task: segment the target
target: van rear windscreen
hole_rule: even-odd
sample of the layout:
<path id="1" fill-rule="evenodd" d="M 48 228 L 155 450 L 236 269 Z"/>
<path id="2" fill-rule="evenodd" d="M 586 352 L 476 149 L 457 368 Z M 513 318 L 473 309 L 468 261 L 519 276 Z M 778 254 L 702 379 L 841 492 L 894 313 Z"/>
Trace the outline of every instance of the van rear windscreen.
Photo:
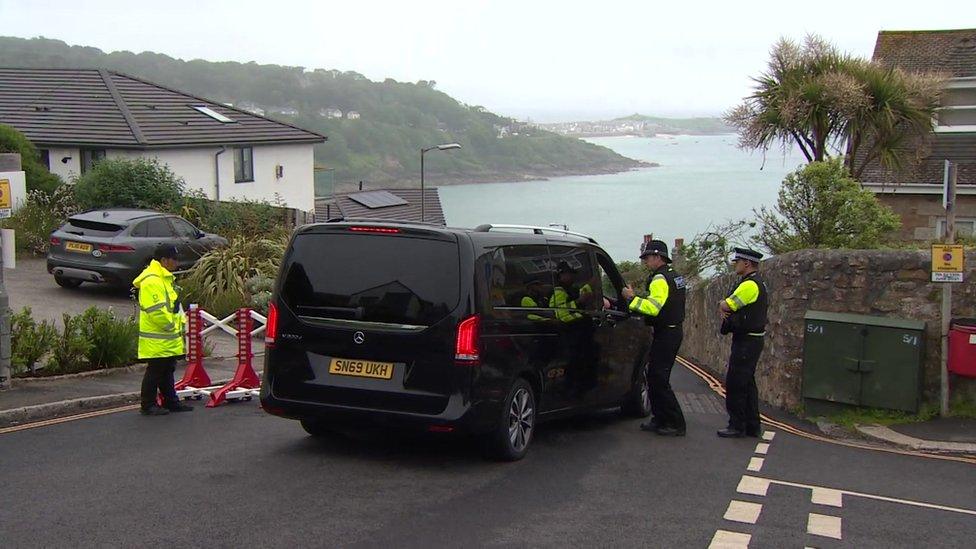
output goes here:
<path id="1" fill-rule="evenodd" d="M 304 234 L 295 238 L 292 251 L 282 272 L 281 300 L 300 317 L 429 326 L 441 320 L 456 308 L 459 300 L 459 259 L 457 243 L 398 235 L 337 234 Z"/>

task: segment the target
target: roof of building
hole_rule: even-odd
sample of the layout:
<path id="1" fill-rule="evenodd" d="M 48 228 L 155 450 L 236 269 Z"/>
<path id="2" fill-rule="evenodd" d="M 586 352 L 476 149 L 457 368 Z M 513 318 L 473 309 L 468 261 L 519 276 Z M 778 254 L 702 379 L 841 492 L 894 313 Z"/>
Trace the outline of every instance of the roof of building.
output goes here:
<path id="1" fill-rule="evenodd" d="M 360 218 L 369 219 L 420 222 L 421 218 L 421 189 L 386 189 L 337 194 L 333 197 L 316 199 L 316 221 L 323 222 L 331 218 L 356 219 Z M 425 192 L 425 203 L 424 222 L 445 225 L 446 223 L 437 188 L 428 188 Z M 370 208 L 366 203 L 374 205 Z"/>
<path id="2" fill-rule="evenodd" d="M 130 148 L 153 148 L 235 144 L 313 143 L 327 140 L 323 135 L 182 92 L 132 76 L 104 69 L 66 69 L 0 68 L 0 123 L 14 127 L 36 144 Z M 220 121 L 225 117 L 233 122 Z"/>
<path id="3" fill-rule="evenodd" d="M 962 29 L 958 30 L 912 31 L 879 31 L 877 39 L 873 59 L 887 66 L 898 67 L 911 72 L 944 72 L 955 78 L 976 76 L 976 29 Z"/>

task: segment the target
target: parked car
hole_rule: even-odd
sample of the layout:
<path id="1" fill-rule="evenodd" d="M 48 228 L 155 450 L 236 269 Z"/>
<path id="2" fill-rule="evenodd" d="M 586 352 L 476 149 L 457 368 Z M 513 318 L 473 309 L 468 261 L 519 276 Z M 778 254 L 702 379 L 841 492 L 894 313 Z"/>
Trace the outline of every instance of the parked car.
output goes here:
<path id="1" fill-rule="evenodd" d="M 179 270 L 186 270 L 193 266 L 197 259 L 212 249 L 227 244 L 227 240 L 220 236 L 203 232 L 181 217 L 147 210 L 109 209 L 86 212 L 70 217 L 64 225 L 51 234 L 46 268 L 58 285 L 67 288 L 76 288 L 84 282 L 105 283 L 127 288 L 145 266 L 159 243 L 173 244 L 179 251 Z"/>
<path id="2" fill-rule="evenodd" d="M 261 400 L 264 411 L 296 420 L 313 436 L 328 435 L 334 428 L 371 424 L 433 432 L 480 434 L 495 457 L 507 460 L 521 459 L 529 448 L 538 421 L 617 406 L 631 416 L 646 417 L 650 410 L 645 371 L 646 329 L 642 319 L 632 316 L 619 298 L 624 283 L 609 255 L 588 237 L 551 229 L 485 225 L 472 230 L 407 223 L 379 222 L 332 222 L 305 226 L 294 232 L 279 274 L 269 312 Z M 549 305 L 556 284 L 574 301 L 564 308 Z"/>

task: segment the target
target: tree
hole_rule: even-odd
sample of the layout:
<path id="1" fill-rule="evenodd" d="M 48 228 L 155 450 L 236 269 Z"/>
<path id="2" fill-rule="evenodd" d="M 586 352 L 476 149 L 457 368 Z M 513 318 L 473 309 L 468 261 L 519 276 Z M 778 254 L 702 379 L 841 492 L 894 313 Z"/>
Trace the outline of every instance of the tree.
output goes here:
<path id="1" fill-rule="evenodd" d="M 716 273 L 720 274 L 730 272 L 731 268 L 729 259 L 735 247 L 746 247 L 749 241 L 747 232 L 757 226 L 756 221 L 738 220 L 729 220 L 722 224 L 708 226 L 704 232 L 697 234 L 693 240 L 677 248 L 674 252 L 674 268 L 688 279 L 695 279 L 705 275 Z"/>
<path id="2" fill-rule="evenodd" d="M 896 214 L 878 201 L 873 193 L 862 188 L 849 174 L 840 157 L 819 162 L 813 162 L 788 175 L 780 190 L 776 206 L 771 210 L 764 207 L 755 212 L 760 224 L 759 233 L 753 238 L 775 254 L 810 248 L 878 248 L 889 233 L 899 228 L 900 220 Z"/>
<path id="3" fill-rule="evenodd" d="M 847 165 L 857 178 L 870 162 L 878 160 L 887 168 L 902 169 L 905 160 L 914 155 L 911 144 L 923 142 L 930 136 L 944 78 L 938 74 L 911 74 L 842 53 L 819 36 L 809 35 L 802 45 L 787 39 L 780 39 L 772 49 L 767 71 L 755 79 L 755 92 L 726 114 L 725 120 L 739 131 L 740 147 L 767 150 L 777 142 L 785 148 L 793 144 L 799 148 L 809 162 L 822 161 L 845 152 Z"/>
<path id="4" fill-rule="evenodd" d="M 84 175 L 79 178 L 75 184 L 75 196 L 79 207 L 85 210 L 118 207 L 141 208 L 168 211 L 180 202 L 185 182 L 173 173 L 168 166 L 161 164 L 155 159 L 138 158 L 134 160 L 124 159 L 105 159 L 98 162 Z"/>
<path id="5" fill-rule="evenodd" d="M 27 191 L 39 190 L 49 194 L 63 182 L 58 176 L 49 172 L 46 166 L 41 163 L 39 154 L 29 139 L 12 127 L 0 124 L 0 153 L 19 153 L 21 157 L 22 170 L 25 172 L 26 186 Z"/>

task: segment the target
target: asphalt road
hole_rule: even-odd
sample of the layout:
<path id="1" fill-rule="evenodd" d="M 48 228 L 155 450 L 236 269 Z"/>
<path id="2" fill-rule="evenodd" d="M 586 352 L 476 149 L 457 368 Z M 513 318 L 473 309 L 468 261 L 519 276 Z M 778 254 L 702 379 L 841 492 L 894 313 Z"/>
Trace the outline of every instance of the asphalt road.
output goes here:
<path id="1" fill-rule="evenodd" d="M 143 417 L 130 411 L 0 435 L 0 536 L 4 547 L 181 545 L 217 547 L 380 546 L 708 547 L 713 540 L 748 535 L 751 547 L 968 547 L 976 537 L 976 466 L 837 446 L 777 432 L 765 448 L 755 439 L 721 440 L 713 432 L 725 422 L 720 400 L 686 370 L 677 367 L 673 376 L 690 425 L 687 438 L 664 439 L 637 430 L 637 423 L 607 412 L 541 426 L 527 459 L 508 464 L 485 461 L 474 442 L 449 439 L 409 439 L 374 433 L 320 440 L 308 438 L 296 423 L 265 415 L 253 401 L 156 418 Z M 918 507 L 919 501 L 945 508 Z"/>

